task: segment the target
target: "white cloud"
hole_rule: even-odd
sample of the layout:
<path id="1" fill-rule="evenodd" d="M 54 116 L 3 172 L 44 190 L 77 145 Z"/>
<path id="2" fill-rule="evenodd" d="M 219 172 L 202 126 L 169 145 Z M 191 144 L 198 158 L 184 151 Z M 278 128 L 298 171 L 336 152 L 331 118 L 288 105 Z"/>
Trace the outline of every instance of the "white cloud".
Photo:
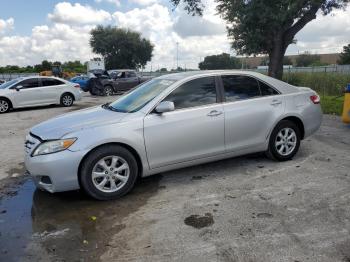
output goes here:
<path id="1" fill-rule="evenodd" d="M 54 22 L 58 23 L 71 24 L 97 24 L 95 23 L 104 24 L 111 20 L 111 14 L 106 11 L 102 10 L 96 10 L 91 7 L 87 5 L 82 5 L 78 3 L 72 4 L 68 2 L 61 2 L 56 5 L 52 14 L 48 14 L 48 18 Z"/>
<path id="2" fill-rule="evenodd" d="M 155 45 L 152 61 L 146 68 L 150 70 L 151 64 L 153 70 L 163 67 L 176 68 L 176 45 L 178 41 L 179 67 L 196 68 L 200 60 L 206 56 L 224 52 L 233 53 L 230 49 L 230 43 L 226 35 L 224 21 L 215 12 L 215 0 L 207 0 L 205 12 L 203 17 L 191 17 L 180 7 L 173 12 L 167 7 L 157 2 L 149 5 L 135 8 L 123 12 L 119 11 L 112 14 L 102 10 L 98 10 L 86 5 L 63 2 L 57 4 L 49 16 L 51 23 L 34 27 L 28 36 L 14 35 L 11 31 L 11 36 L 7 33 L 14 25 L 14 19 L 0 20 L 0 66 L 8 64 L 29 65 L 38 63 L 45 59 L 65 61 L 70 60 L 77 60 L 86 61 L 95 56 L 89 46 L 90 30 L 98 24 L 104 23 L 132 29 L 138 31 Z M 308 25 L 297 35 L 298 43 L 288 48 L 288 53 L 296 54 L 298 50 L 322 53 L 340 51 L 344 45 L 350 42 L 350 9 L 345 12 L 339 10 L 334 12 L 334 16 L 320 16 Z"/>
<path id="3" fill-rule="evenodd" d="M 121 4 L 119 0 L 95 0 L 96 3 L 100 3 L 105 2 L 113 4 L 117 6 L 117 7 L 121 6 Z"/>
<path id="4" fill-rule="evenodd" d="M 0 34 L 5 33 L 5 32 L 13 29 L 14 25 L 14 19 L 12 18 L 10 18 L 6 20 L 0 19 Z"/>
<path id="5" fill-rule="evenodd" d="M 15 64 L 25 66 L 39 63 L 45 59 L 56 61 L 78 60 L 85 61 L 93 57 L 89 44 L 89 33 L 92 28 L 91 26 L 84 26 L 78 27 L 62 24 L 55 24 L 50 27 L 46 25 L 34 27 L 30 36 L 10 36 L 0 37 L 0 65 Z"/>
<path id="6" fill-rule="evenodd" d="M 296 35 L 297 43 L 296 45 L 291 45 L 287 52 L 291 54 L 294 54 L 298 52 L 302 52 L 309 51 L 313 53 L 332 53 L 341 52 L 343 46 L 350 43 L 350 7 L 345 11 L 341 10 L 337 10 L 333 11 L 332 15 L 323 16 L 322 14 L 318 14 L 317 19 L 311 22 L 301 31 Z"/>
<path id="7" fill-rule="evenodd" d="M 151 5 L 159 2 L 157 1 L 159 0 L 129 0 L 130 2 L 138 5 L 145 6 Z"/>

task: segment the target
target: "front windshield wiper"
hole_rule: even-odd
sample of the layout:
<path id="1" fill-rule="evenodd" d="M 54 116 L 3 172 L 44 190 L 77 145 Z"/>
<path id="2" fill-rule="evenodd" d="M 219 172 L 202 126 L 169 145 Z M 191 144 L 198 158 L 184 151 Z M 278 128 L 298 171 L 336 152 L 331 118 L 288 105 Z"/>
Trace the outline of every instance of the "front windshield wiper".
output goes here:
<path id="1" fill-rule="evenodd" d="M 102 108 L 112 111 L 116 112 L 127 113 L 127 112 L 120 110 L 117 109 L 110 105 L 110 103 L 105 103 L 107 104 L 103 104 L 102 107 Z"/>

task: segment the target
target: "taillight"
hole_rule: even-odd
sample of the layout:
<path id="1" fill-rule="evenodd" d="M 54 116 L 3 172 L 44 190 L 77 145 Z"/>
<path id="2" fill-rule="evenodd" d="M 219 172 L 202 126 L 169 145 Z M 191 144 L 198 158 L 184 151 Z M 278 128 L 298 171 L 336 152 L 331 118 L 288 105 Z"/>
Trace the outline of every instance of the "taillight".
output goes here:
<path id="1" fill-rule="evenodd" d="M 319 104 L 320 102 L 320 97 L 317 95 L 312 95 L 311 97 L 310 95 L 310 100 L 315 104 Z"/>
<path id="2" fill-rule="evenodd" d="M 74 87 L 76 88 L 80 88 L 80 84 L 75 84 Z"/>

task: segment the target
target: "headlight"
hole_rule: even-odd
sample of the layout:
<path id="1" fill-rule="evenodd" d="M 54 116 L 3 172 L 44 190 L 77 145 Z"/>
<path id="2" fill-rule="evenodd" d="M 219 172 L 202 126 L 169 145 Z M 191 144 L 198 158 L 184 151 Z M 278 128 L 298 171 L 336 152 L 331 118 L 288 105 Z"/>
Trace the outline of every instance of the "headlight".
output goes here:
<path id="1" fill-rule="evenodd" d="M 69 148 L 77 139 L 78 138 L 69 138 L 71 139 L 67 139 L 48 141 L 43 143 L 38 146 L 34 151 L 32 155 L 33 156 L 35 156 L 49 154 L 65 150 Z"/>

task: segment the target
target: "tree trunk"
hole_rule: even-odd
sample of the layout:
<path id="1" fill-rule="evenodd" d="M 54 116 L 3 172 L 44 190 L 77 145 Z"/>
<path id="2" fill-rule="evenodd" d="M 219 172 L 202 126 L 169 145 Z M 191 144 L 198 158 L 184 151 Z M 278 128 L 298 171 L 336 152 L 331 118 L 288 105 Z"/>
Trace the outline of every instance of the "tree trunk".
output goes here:
<path id="1" fill-rule="evenodd" d="M 283 73 L 283 61 L 286 50 L 284 43 L 283 35 L 284 34 L 281 33 L 277 34 L 274 40 L 273 48 L 269 54 L 269 68 L 268 75 L 275 78 L 280 79 L 282 79 Z"/>
<path id="2" fill-rule="evenodd" d="M 285 51 L 282 46 L 278 47 L 276 46 L 272 52 L 270 53 L 269 54 L 269 68 L 268 75 L 270 76 L 281 80 L 283 75 L 283 61 L 285 53 Z"/>

